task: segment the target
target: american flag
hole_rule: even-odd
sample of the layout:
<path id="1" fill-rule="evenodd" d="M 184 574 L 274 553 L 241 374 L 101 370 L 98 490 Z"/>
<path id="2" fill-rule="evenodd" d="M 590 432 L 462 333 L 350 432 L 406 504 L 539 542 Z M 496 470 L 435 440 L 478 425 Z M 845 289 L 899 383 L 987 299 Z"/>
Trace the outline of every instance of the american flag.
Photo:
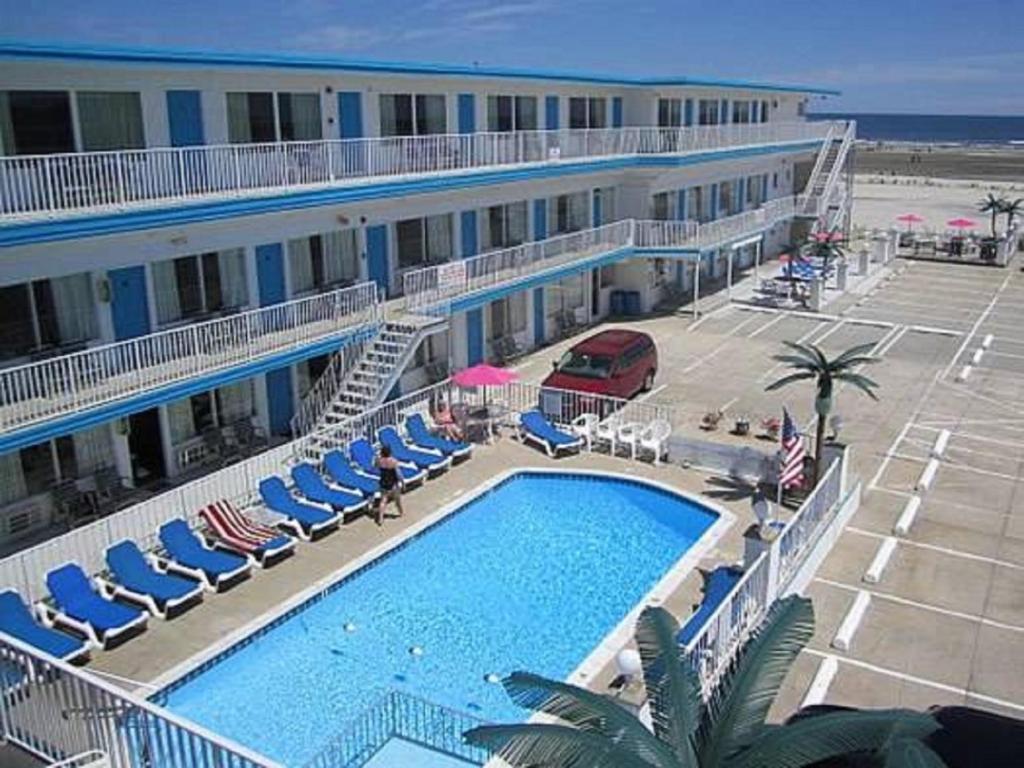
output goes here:
<path id="1" fill-rule="evenodd" d="M 782 452 L 779 483 L 782 488 L 789 488 L 803 485 L 804 480 L 803 471 L 803 464 L 806 451 L 803 438 L 794 425 L 788 411 L 784 409 L 781 436 L 781 444 Z"/>

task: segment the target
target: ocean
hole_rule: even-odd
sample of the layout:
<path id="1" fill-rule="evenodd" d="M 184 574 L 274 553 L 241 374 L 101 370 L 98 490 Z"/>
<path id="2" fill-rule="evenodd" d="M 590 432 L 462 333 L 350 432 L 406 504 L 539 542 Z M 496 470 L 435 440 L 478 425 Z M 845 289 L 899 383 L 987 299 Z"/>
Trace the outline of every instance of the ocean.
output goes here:
<path id="1" fill-rule="evenodd" d="M 808 116 L 813 120 L 838 119 L 853 119 L 857 121 L 857 139 L 873 141 L 888 141 L 970 144 L 1013 144 L 1024 146 L 1024 116 L 917 115 L 913 114 L 858 114 L 816 113 Z"/>

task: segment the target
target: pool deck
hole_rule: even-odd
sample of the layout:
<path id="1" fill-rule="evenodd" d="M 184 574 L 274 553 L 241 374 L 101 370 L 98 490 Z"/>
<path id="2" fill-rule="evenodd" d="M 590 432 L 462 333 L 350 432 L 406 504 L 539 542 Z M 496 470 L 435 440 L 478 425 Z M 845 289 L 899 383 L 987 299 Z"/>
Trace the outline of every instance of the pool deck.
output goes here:
<path id="1" fill-rule="evenodd" d="M 647 331 L 658 342 L 661 365 L 650 400 L 675 406 L 677 433 L 709 438 L 698 426 L 704 412 L 723 408 L 727 422 L 742 414 L 756 424 L 787 406 L 800 425 L 812 425 L 814 404 L 809 386 L 766 394 L 764 386 L 782 373 L 772 356 L 783 351 L 782 340 L 811 341 L 833 354 L 859 343 L 873 343 L 882 361 L 866 372 L 880 383 L 878 404 L 846 388 L 838 393 L 836 410 L 846 421 L 840 438 L 854 450 L 854 470 L 864 483 L 864 500 L 806 591 L 814 601 L 818 627 L 808 649 L 800 655 L 772 712 L 782 719 L 800 706 L 823 660 L 834 657 L 837 671 L 821 697 L 824 702 L 865 707 L 964 704 L 1024 718 L 1024 594 L 1024 340 L 1024 277 L 1019 270 L 898 262 L 890 277 L 867 290 L 837 299 L 818 317 L 722 304 L 695 321 L 684 311 L 616 325 Z M 687 492 L 705 492 L 716 488 L 714 476 L 675 467 L 657 467 L 596 454 L 554 461 L 505 437 L 494 446 L 480 448 L 472 460 L 408 496 L 407 518 L 388 521 L 382 530 L 364 518 L 316 544 L 300 546 L 298 556 L 167 624 L 153 621 L 149 632 L 113 652 L 99 654 L 89 667 L 144 682 L 153 680 L 510 466 L 603 469 L 657 480 Z M 949 446 L 908 532 L 899 538 L 878 582 L 862 579 L 905 507 L 927 462 L 930 448 L 941 429 L 951 430 Z M 739 559 L 743 529 L 750 520 L 749 498 L 718 502 L 736 514 L 736 522 L 701 563 L 707 567 Z M 525 381 L 540 381 L 572 339 L 533 353 L 516 364 Z M 694 571 L 664 604 L 683 620 L 699 598 L 701 577 Z M 845 652 L 830 645 L 859 592 L 870 601 Z M 993 340 L 964 383 L 956 379 L 989 334 Z M 712 439 L 766 448 L 757 437 L 735 438 L 722 429 Z M 612 674 L 608 668 L 592 678 L 592 687 L 603 691 Z"/>

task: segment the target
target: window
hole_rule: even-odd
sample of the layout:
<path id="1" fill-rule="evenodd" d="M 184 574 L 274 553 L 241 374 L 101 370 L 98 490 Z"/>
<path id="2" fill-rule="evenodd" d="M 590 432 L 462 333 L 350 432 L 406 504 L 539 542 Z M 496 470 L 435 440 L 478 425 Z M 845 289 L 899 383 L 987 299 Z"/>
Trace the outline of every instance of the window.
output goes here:
<path id="1" fill-rule="evenodd" d="M 719 123 L 719 101 L 716 99 L 700 99 L 698 103 L 698 125 L 715 125 Z"/>
<path id="2" fill-rule="evenodd" d="M 228 138 L 231 143 L 254 143 L 273 142 L 277 140 L 275 125 L 273 94 L 269 92 L 249 92 L 247 93 L 227 93 L 228 125 Z"/>
<path id="3" fill-rule="evenodd" d="M 724 181 L 719 183 L 718 217 L 728 216 L 735 212 L 735 199 L 734 182 L 730 181 Z"/>
<path id="4" fill-rule="evenodd" d="M 732 123 L 751 123 L 751 102 L 738 100 L 732 102 Z"/>
<path id="5" fill-rule="evenodd" d="M 358 277 L 358 255 L 357 232 L 354 228 L 290 240 L 288 245 L 289 270 L 291 277 L 291 287 L 293 295 L 299 295 L 312 291 L 354 283 Z"/>
<path id="6" fill-rule="evenodd" d="M 584 191 L 576 193 L 568 194 L 549 199 L 548 204 L 548 221 L 551 235 L 562 234 L 581 230 L 587 227 L 588 221 L 588 193 Z"/>
<path id="7" fill-rule="evenodd" d="M 81 343 L 95 338 L 97 334 L 95 311 L 91 277 L 88 273 L 79 273 L 65 277 L 41 280 L 0 288 L 0 358 L 20 357 L 40 348 Z"/>
<path id="8" fill-rule="evenodd" d="M 491 206 L 485 210 L 482 219 L 482 243 L 484 251 L 510 247 L 524 243 L 527 239 L 527 226 L 528 206 L 526 201 Z"/>
<path id="9" fill-rule="evenodd" d="M 658 127 L 680 127 L 682 124 L 682 100 L 677 98 L 663 98 L 658 100 Z"/>
<path id="10" fill-rule="evenodd" d="M 76 100 L 82 147 L 82 151 L 100 151 L 124 149 L 137 149 L 145 146 L 140 95 L 138 92 L 95 92 L 83 91 L 76 94 Z"/>
<path id="11" fill-rule="evenodd" d="M 243 249 L 239 248 L 182 257 L 153 263 L 152 270 L 155 304 L 158 326 L 186 319 L 205 316 L 210 313 L 240 308 L 248 303 L 248 292 Z"/>
<path id="12" fill-rule="evenodd" d="M 296 363 L 297 384 L 298 399 L 303 400 L 320 379 L 330 363 L 331 355 L 321 355 Z"/>
<path id="13" fill-rule="evenodd" d="M 600 97 L 570 97 L 569 102 L 569 129 L 602 128 L 606 127 L 607 99 Z"/>
<path id="14" fill-rule="evenodd" d="M 675 197 L 675 193 L 671 192 L 662 192 L 653 195 L 652 202 L 652 219 L 664 221 L 674 218 L 673 213 Z"/>
<path id="15" fill-rule="evenodd" d="M 434 334 L 425 337 L 416 350 L 414 367 L 422 367 L 444 363 L 444 369 L 447 369 L 448 349 L 448 338 L 446 334 Z"/>
<path id="16" fill-rule="evenodd" d="M 760 122 L 764 123 L 768 122 L 769 114 L 769 102 L 765 100 L 761 102 L 760 117 Z"/>
<path id="17" fill-rule="evenodd" d="M 69 95 L 66 91 L 0 91 L 0 148 L 5 155 L 48 154 L 75 151 Z"/>
<path id="18" fill-rule="evenodd" d="M 711 196 L 704 186 L 698 186 L 690 190 L 691 197 L 687 207 L 689 217 L 703 223 L 711 220 Z"/>
<path id="19" fill-rule="evenodd" d="M 537 98 L 532 96 L 500 96 L 490 95 L 487 100 L 488 114 L 488 130 L 494 132 L 501 132 L 531 130 L 537 130 Z"/>
<path id="20" fill-rule="evenodd" d="M 450 213 L 436 216 L 404 220 L 396 223 L 396 235 L 399 269 L 413 268 L 445 262 L 452 258 L 452 223 Z"/>
<path id="21" fill-rule="evenodd" d="M 606 187 L 594 189 L 595 205 L 595 213 L 600 212 L 600 220 L 592 222 L 594 226 L 610 223 L 617 220 L 616 197 L 614 187 Z"/>
<path id="22" fill-rule="evenodd" d="M 380 135 L 384 137 L 438 134 L 447 133 L 447 121 L 445 95 L 419 94 L 414 96 L 410 94 L 381 94 L 379 102 L 380 106 Z"/>
<path id="23" fill-rule="evenodd" d="M 222 429 L 244 419 L 250 419 L 254 413 L 253 380 L 249 379 L 168 403 L 167 408 L 171 442 L 175 446 L 179 446 L 199 436 L 207 429 Z"/>
<path id="24" fill-rule="evenodd" d="M 7 358 L 23 356 L 38 346 L 33 324 L 28 283 L 0 288 L 0 356 Z"/>
<path id="25" fill-rule="evenodd" d="M 319 94 L 315 93 L 277 93 L 280 141 L 316 141 L 322 139 L 322 129 Z"/>
<path id="26" fill-rule="evenodd" d="M 525 332 L 527 323 L 527 313 L 526 292 L 520 292 L 490 303 L 489 309 L 490 319 L 489 328 L 490 340 L 496 340 L 510 335 Z"/>
<path id="27" fill-rule="evenodd" d="M 614 285 L 615 273 L 615 269 L 614 265 L 608 265 L 600 268 L 599 281 L 601 289 L 610 287 Z"/>
<path id="28" fill-rule="evenodd" d="M 797 115 L 803 118 L 806 114 L 806 100 L 800 100 L 797 105 Z"/>

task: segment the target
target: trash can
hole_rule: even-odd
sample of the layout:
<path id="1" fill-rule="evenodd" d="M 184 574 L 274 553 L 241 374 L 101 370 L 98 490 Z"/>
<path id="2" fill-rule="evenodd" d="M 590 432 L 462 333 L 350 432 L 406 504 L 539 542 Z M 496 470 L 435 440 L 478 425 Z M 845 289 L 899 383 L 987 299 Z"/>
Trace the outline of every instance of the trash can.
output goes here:
<path id="1" fill-rule="evenodd" d="M 610 294 L 610 313 L 614 316 L 620 316 L 624 314 L 625 308 L 624 291 L 620 290 L 613 290 Z"/>
<path id="2" fill-rule="evenodd" d="M 628 316 L 638 316 L 642 314 L 641 295 L 639 291 L 627 291 L 625 294 L 625 314 Z"/>

